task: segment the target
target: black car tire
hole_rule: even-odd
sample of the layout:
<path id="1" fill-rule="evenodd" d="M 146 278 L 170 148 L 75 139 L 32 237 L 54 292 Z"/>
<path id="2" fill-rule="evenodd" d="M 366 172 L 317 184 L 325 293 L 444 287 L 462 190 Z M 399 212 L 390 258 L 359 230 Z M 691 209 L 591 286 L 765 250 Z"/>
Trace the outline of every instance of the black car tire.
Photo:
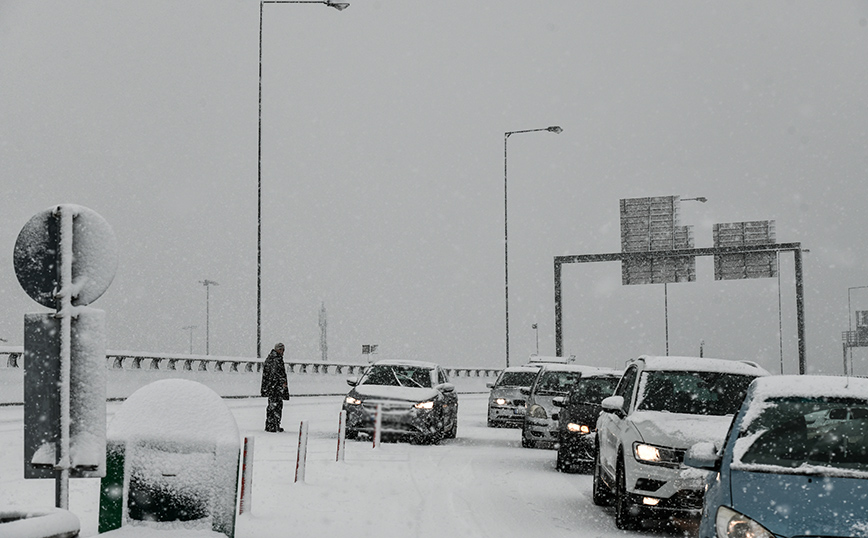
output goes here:
<path id="1" fill-rule="evenodd" d="M 500 427 L 500 424 L 496 421 L 490 418 L 488 418 L 487 422 L 487 426 L 491 428 L 495 428 Z"/>
<path id="2" fill-rule="evenodd" d="M 537 448 L 537 442 L 528 436 L 526 428 L 522 427 L 522 448 Z"/>
<path id="3" fill-rule="evenodd" d="M 347 428 L 345 431 L 345 438 L 347 439 L 354 440 L 358 438 L 358 434 L 359 434 L 358 430 Z"/>
<path id="4" fill-rule="evenodd" d="M 457 420 L 458 416 L 457 407 L 453 417 L 453 422 L 451 427 L 445 436 L 445 438 L 452 439 L 456 438 L 457 434 L 458 421 Z"/>
<path id="5" fill-rule="evenodd" d="M 616 483 L 615 516 L 617 529 L 626 530 L 638 530 L 640 527 L 640 521 L 638 517 L 630 513 L 632 506 L 629 502 L 629 495 L 626 490 L 626 479 L 623 459 L 619 459 L 616 472 Z"/>
<path id="6" fill-rule="evenodd" d="M 600 506 L 611 506 L 612 502 L 612 493 L 603 481 L 601 464 L 599 460 L 599 451 L 598 449 L 594 464 L 592 495 L 592 500 L 595 505 Z"/>
<path id="7" fill-rule="evenodd" d="M 572 472 L 572 467 L 567 450 L 562 443 L 557 450 L 556 467 L 558 471 L 567 473 Z"/>

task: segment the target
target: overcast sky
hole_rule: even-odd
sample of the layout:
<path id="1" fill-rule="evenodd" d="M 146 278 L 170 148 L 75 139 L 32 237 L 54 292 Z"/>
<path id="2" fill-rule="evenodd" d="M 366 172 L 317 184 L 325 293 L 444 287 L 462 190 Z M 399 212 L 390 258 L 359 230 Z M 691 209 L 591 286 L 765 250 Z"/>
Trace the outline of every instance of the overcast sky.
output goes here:
<path id="1" fill-rule="evenodd" d="M 680 224 L 693 226 L 696 247 L 711 246 L 713 223 L 775 219 L 778 241 L 803 243 L 808 370 L 831 373 L 842 372 L 841 332 L 848 329 L 848 287 L 868 285 L 868 246 L 868 2 L 727 2 L 463 1 L 356 0 L 343 13 L 317 4 L 266 4 L 262 32 L 263 353 L 284 340 L 289 359 L 319 359 L 319 305 L 327 307 L 330 360 L 361 361 L 361 344 L 379 344 L 379 357 L 409 357 L 456 365 L 504 365 L 504 132 L 560 125 L 564 132 L 513 134 L 508 144 L 510 362 L 520 363 L 537 348 L 532 323 L 539 323 L 539 353 L 554 354 L 553 256 L 620 251 L 619 198 L 653 196 L 708 197 L 708 203 L 683 202 Z M 194 354 L 205 352 L 206 294 L 200 280 L 217 281 L 210 294 L 210 354 L 253 357 L 256 350 L 257 164 L 259 48 L 259 4 L 254 1 L 5 1 L 0 2 L 0 338 L 21 345 L 24 313 L 42 310 L 22 290 L 13 272 L 12 253 L 17 234 L 31 216 L 57 203 L 74 203 L 95 210 L 114 227 L 120 250 L 119 270 L 109 290 L 92 306 L 106 310 L 108 349 L 187 353 L 191 324 Z M 773 371 L 797 372 L 793 255 L 781 255 L 781 316 L 777 279 L 714 282 L 710 257 L 697 261 L 697 282 L 668 285 L 669 353 L 712 356 L 753 359 Z M 564 269 L 564 348 L 585 363 L 613 367 L 640 353 L 665 354 L 664 286 L 621 286 L 619 263 L 602 263 Z M 868 288 L 850 291 L 853 310 L 868 309 Z M 857 373 L 868 374 L 868 348 L 854 351 Z"/>

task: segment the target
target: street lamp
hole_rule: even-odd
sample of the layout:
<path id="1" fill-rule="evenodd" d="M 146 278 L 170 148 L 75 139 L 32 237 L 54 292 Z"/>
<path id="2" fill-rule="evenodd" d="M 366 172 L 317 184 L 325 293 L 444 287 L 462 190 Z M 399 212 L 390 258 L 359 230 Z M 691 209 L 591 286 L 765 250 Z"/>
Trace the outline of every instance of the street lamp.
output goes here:
<path id="1" fill-rule="evenodd" d="M 664 281 L 664 310 L 665 332 L 665 355 L 669 357 L 669 336 L 668 313 L 668 283 Z M 701 203 L 706 203 L 708 198 L 700 196 L 701 197 L 684 198 L 680 198 L 680 201 L 697 201 Z M 701 343 L 700 352 L 700 356 L 702 356 L 702 345 Z"/>
<path id="2" fill-rule="evenodd" d="M 506 345 L 506 366 L 509 367 L 509 314 L 508 307 L 509 303 L 508 286 L 508 222 L 507 218 L 508 212 L 507 179 L 507 142 L 509 137 L 514 134 L 546 131 L 558 134 L 562 132 L 561 126 L 550 126 L 546 128 L 512 131 L 504 133 L 504 247 L 505 269 L 505 323 Z"/>
<path id="3" fill-rule="evenodd" d="M 535 334 L 536 343 L 535 350 L 536 350 L 534 354 L 539 355 L 539 344 L 538 329 L 538 325 L 537 323 L 533 323 L 531 327 L 534 330 Z"/>
<path id="4" fill-rule="evenodd" d="M 261 268 L 262 248 L 261 244 L 262 228 L 262 111 L 262 54 L 263 32 L 263 13 L 265 4 L 322 4 L 340 11 L 346 9 L 351 4 L 340 2 L 333 2 L 329 0 L 260 0 L 259 52 L 258 127 L 258 159 L 257 202 L 257 316 L 256 357 L 261 359 L 261 303 L 262 293 Z"/>
<path id="5" fill-rule="evenodd" d="M 206 287 L 206 355 L 209 355 L 209 351 L 210 333 L 209 329 L 210 327 L 210 286 L 215 286 L 219 285 L 217 282 L 207 279 L 202 281 L 198 282 Z"/>
<path id="6" fill-rule="evenodd" d="M 189 325 L 187 326 L 182 327 L 182 330 L 188 330 L 189 332 L 189 354 L 192 355 L 193 351 L 193 338 L 192 334 L 194 329 L 198 327 L 193 325 Z"/>

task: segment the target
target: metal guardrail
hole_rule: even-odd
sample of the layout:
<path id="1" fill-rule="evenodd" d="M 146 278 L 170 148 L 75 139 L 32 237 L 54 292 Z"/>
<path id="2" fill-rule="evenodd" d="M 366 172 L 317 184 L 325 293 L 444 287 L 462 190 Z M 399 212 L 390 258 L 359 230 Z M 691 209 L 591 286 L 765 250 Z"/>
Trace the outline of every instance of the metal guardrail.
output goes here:
<path id="1" fill-rule="evenodd" d="M 170 370 L 236 373 L 261 373 L 262 360 L 227 357 L 159 354 L 143 354 L 123 352 L 107 352 L 106 357 L 107 368 L 114 370 Z M 286 361 L 287 373 L 322 375 L 360 375 L 368 364 L 296 361 Z M 461 368 L 442 366 L 450 377 L 497 377 L 501 370 L 489 368 Z M 23 348 L 0 348 L 0 368 L 23 368 Z"/>

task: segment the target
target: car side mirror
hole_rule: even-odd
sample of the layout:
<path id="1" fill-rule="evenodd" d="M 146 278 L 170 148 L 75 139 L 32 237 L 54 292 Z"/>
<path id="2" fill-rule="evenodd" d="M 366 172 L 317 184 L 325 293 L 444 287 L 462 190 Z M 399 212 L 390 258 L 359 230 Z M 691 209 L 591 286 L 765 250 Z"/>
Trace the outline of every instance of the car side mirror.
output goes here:
<path id="1" fill-rule="evenodd" d="M 358 385 L 358 380 L 353 378 L 348 378 L 346 381 L 349 386 L 354 387 Z"/>
<path id="2" fill-rule="evenodd" d="M 493 382 L 487 382 L 485 386 L 490 389 L 493 389 L 495 385 Z"/>
<path id="3" fill-rule="evenodd" d="M 611 413 L 615 414 L 620 417 L 624 417 L 623 405 L 624 407 L 624 400 L 623 396 L 610 396 L 602 400 L 601 405 L 603 412 Z"/>
<path id="4" fill-rule="evenodd" d="M 566 405 L 566 401 L 565 397 L 559 397 L 554 397 L 552 400 L 552 404 L 557 407 L 565 407 Z"/>
<path id="5" fill-rule="evenodd" d="M 705 441 L 697 443 L 690 447 L 684 457 L 684 464 L 691 467 L 712 471 L 719 471 L 722 459 L 715 447 L 713 443 Z"/>
<path id="6" fill-rule="evenodd" d="M 529 396 L 531 393 L 531 389 L 528 387 L 521 387 L 520 389 L 520 393 L 526 396 Z"/>
<path id="7" fill-rule="evenodd" d="M 435 387 L 438 391 L 446 393 L 454 392 L 455 391 L 455 387 L 453 384 L 449 383 L 444 383 L 440 384 Z"/>

